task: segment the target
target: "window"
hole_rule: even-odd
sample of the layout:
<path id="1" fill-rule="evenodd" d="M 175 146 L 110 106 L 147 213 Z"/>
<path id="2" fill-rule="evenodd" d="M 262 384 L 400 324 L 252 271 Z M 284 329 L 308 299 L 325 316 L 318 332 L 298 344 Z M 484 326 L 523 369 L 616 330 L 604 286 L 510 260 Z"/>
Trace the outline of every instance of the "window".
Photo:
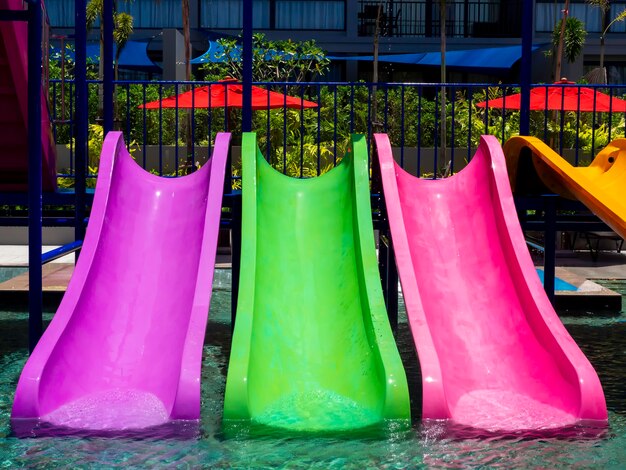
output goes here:
<path id="1" fill-rule="evenodd" d="M 74 0 L 48 0 L 46 3 L 46 8 L 51 27 L 57 27 L 61 28 L 66 27 L 74 27 Z"/>
<path id="2" fill-rule="evenodd" d="M 117 1 L 117 8 L 119 12 L 126 12 L 133 16 L 134 22 L 134 28 L 182 28 L 182 8 L 180 0 L 161 0 L 157 2 L 152 0 L 135 0 L 131 2 L 123 1 Z"/>
<path id="3" fill-rule="evenodd" d="M 322 0 L 318 1 L 288 0 L 276 0 L 276 8 L 275 29 L 310 30 L 345 30 L 345 6 L 343 1 L 336 1 L 332 0 L 326 1 Z"/>
<path id="4" fill-rule="evenodd" d="M 158 2 L 151 0 L 140 0 L 128 1 L 118 0 L 116 9 L 120 12 L 126 12 L 133 16 L 134 24 L 134 28 L 152 28 L 156 29 L 167 28 L 182 28 L 182 9 L 180 0 L 161 0 Z M 74 28 L 74 0 L 47 0 L 46 5 L 51 27 L 64 28 Z M 99 21 L 94 26 L 99 26 Z"/>
<path id="5" fill-rule="evenodd" d="M 415 36 L 432 37 L 439 36 L 441 31 L 440 2 L 435 0 L 358 0 L 359 36 L 371 36 L 374 31 L 378 8 L 382 6 L 380 18 L 380 34 L 384 36 Z M 522 0 L 447 0 L 446 5 L 445 31 L 449 37 L 519 37 L 521 33 L 521 22 Z"/>
<path id="6" fill-rule="evenodd" d="M 563 16 L 562 9 L 564 4 L 560 3 L 556 4 L 552 1 L 548 2 L 544 1 L 536 4 L 535 16 L 536 32 L 552 32 L 556 24 Z M 569 16 L 577 18 L 582 21 L 587 32 L 601 32 L 602 18 L 602 10 L 585 3 L 572 1 L 569 7 Z M 612 18 L 625 8 L 626 4 L 622 3 L 621 5 L 612 5 L 610 14 Z M 612 31 L 624 31 L 623 24 L 613 30 L 617 25 L 613 26 Z"/>
<path id="7" fill-rule="evenodd" d="M 307 30 L 345 30 L 345 0 L 253 0 L 253 28 L 258 29 Z M 209 29 L 242 29 L 242 15 L 243 2 L 239 0 L 202 0 L 200 4 L 201 14 L 200 23 L 201 27 Z"/>
<path id="8" fill-rule="evenodd" d="M 202 28 L 213 29 L 241 29 L 243 25 L 242 16 L 243 1 L 239 0 L 203 0 L 201 3 L 201 13 L 200 24 Z M 253 0 L 253 28 L 266 29 L 270 27 L 269 15 L 270 11 L 270 0 Z"/>

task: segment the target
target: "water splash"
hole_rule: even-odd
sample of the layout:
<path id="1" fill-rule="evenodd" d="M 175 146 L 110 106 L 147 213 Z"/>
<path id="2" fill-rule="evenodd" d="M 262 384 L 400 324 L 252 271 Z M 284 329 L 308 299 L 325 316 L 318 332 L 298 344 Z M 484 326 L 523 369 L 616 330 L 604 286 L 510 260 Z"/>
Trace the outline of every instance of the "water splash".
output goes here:
<path id="1" fill-rule="evenodd" d="M 482 390 L 474 390 L 461 396 L 455 407 L 453 415 L 458 422 L 490 431 L 497 431 L 501 430 L 510 431 L 530 429 L 549 429 L 560 428 L 573 425 L 578 421 L 574 416 L 560 409 L 538 401 L 528 396 L 508 390 L 498 390 L 484 389 Z"/>
<path id="2" fill-rule="evenodd" d="M 42 417 L 43 421 L 59 426 L 78 429 L 107 430 L 117 430 L 140 429 L 159 425 L 167 422 L 169 414 L 160 399 L 151 393 L 130 389 L 113 389 L 90 394 L 68 403 Z"/>
<path id="3" fill-rule="evenodd" d="M 297 392 L 281 397 L 254 418 L 257 423 L 300 431 L 310 431 L 327 430 L 332 431 L 365 428 L 381 421 L 380 411 L 367 408 L 351 399 L 331 391 L 323 390 Z"/>

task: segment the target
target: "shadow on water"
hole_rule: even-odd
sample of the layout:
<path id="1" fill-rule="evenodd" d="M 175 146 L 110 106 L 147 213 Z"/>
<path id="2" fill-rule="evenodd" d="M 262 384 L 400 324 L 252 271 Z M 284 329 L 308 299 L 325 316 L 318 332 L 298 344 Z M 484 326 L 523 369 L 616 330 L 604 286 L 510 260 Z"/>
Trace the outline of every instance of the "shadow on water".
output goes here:
<path id="1" fill-rule="evenodd" d="M 305 431 L 279 428 L 247 421 L 222 421 L 221 432 L 217 435 L 223 439 L 273 438 L 278 439 L 317 439 L 350 440 L 354 439 L 363 440 L 395 439 L 407 436 L 413 432 L 410 420 L 390 420 L 383 423 L 357 429 L 326 431 Z"/>
<path id="2" fill-rule="evenodd" d="M 599 422 L 580 423 L 572 426 L 556 428 L 508 431 L 504 430 L 492 431 L 458 424 L 445 420 L 424 420 L 419 427 L 419 434 L 426 440 L 438 439 L 455 440 L 531 440 L 541 439 L 548 440 L 596 440 L 610 437 L 610 431 L 607 423 Z"/>
<path id="3" fill-rule="evenodd" d="M 62 438 L 82 438 L 86 439 L 95 438 L 120 439 L 147 440 L 196 439 L 201 437 L 200 420 L 184 420 L 174 421 L 157 426 L 141 429 L 111 430 L 101 429 L 103 430 L 80 429 L 56 426 L 37 419 L 21 419 L 17 420 L 11 420 L 12 436 L 22 439 L 29 438 L 55 437 Z"/>
<path id="4" fill-rule="evenodd" d="M 0 329 L 1 333 L 0 350 L 0 358 L 19 350 L 28 348 L 28 315 L 18 311 L 13 311 L 9 312 L 2 312 L 2 318 L 0 318 Z M 43 324 L 44 332 L 49 322 L 52 314 L 46 313 L 43 319 Z"/>

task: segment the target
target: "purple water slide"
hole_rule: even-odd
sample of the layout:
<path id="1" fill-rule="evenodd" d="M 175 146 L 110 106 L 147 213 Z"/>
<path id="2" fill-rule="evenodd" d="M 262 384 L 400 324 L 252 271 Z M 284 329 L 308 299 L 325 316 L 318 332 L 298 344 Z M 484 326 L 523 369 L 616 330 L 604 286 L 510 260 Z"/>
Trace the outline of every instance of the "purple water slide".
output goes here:
<path id="1" fill-rule="evenodd" d="M 0 172 L 0 191 L 25 191 L 28 187 L 28 72 L 28 58 L 27 54 L 28 24 L 23 21 L 0 21 L 0 111 Z M 52 191 L 56 189 L 56 153 L 54 140 L 51 129 L 46 94 L 42 88 L 41 101 L 42 180 L 43 190 Z M 21 0 L 0 0 L 0 10 L 9 10 L 16 11 L 25 9 L 25 3 Z"/>
<path id="2" fill-rule="evenodd" d="M 568 333 L 549 302 L 531 260 L 516 213 L 501 146 L 493 136 L 483 136 L 475 155 L 466 168 L 449 178 L 435 180 L 419 179 L 405 172 L 394 160 L 387 134 L 377 134 L 375 138 L 393 244 L 409 322 L 421 366 L 423 394 L 423 419 L 449 419 L 458 424 L 489 430 L 508 430 L 560 428 L 584 421 L 606 423 L 607 410 L 600 382 L 594 369 Z"/>
<path id="3" fill-rule="evenodd" d="M 139 429 L 179 420 L 198 420 L 200 413 L 200 381 L 202 350 L 211 294 L 223 193 L 224 176 L 230 137 L 227 133 L 218 134 L 211 159 L 198 172 L 179 178 L 161 178 L 145 171 L 128 155 L 121 132 L 110 132 L 104 141 L 94 202 L 81 255 L 59 308 L 24 368 L 17 386 L 12 415 L 15 427 L 23 419 L 35 419 L 58 426 L 80 429 L 106 430 Z"/>

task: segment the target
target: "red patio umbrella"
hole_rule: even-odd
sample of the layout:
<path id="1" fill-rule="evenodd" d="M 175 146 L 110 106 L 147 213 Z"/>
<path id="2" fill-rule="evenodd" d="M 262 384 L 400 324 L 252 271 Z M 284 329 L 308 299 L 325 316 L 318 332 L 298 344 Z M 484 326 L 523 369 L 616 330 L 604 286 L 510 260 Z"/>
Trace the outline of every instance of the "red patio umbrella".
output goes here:
<path id="1" fill-rule="evenodd" d="M 243 102 L 243 86 L 239 84 L 232 78 L 226 78 L 218 83 L 200 87 L 183 93 L 147 103 L 139 106 L 139 108 L 153 109 L 166 108 L 215 108 L 219 107 L 242 108 Z M 292 96 L 267 90 L 260 87 L 252 86 L 252 109 L 257 110 L 281 108 L 285 107 L 294 108 L 312 108 L 317 107 L 316 103 Z"/>
<path id="2" fill-rule="evenodd" d="M 626 112 L 626 101 L 622 99 L 605 94 L 588 87 L 566 86 L 552 86 L 537 87 L 530 90 L 530 110 L 552 110 L 596 112 Z M 520 93 L 477 103 L 477 107 L 486 107 L 513 110 L 519 110 L 521 106 L 521 95 Z M 575 83 L 563 79 L 554 85 L 566 85 Z"/>

